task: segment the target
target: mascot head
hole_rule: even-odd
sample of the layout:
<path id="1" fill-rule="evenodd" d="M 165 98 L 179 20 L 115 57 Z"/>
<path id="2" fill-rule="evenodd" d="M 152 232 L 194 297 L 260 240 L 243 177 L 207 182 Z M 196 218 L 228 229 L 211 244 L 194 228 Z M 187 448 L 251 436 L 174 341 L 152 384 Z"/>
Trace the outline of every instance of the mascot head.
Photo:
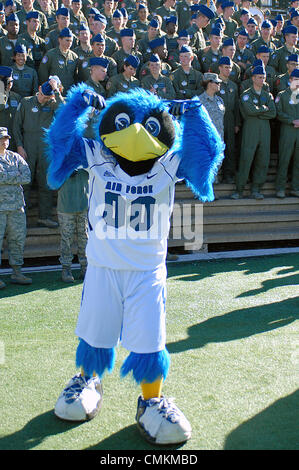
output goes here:
<path id="1" fill-rule="evenodd" d="M 139 88 L 126 93 L 118 93 L 107 101 L 107 107 L 101 112 L 95 129 L 97 137 L 104 145 L 115 157 L 123 170 L 131 176 L 149 172 L 155 161 L 167 152 L 174 144 L 176 136 L 176 127 L 172 117 L 167 110 L 167 105 L 160 99 L 151 93 Z"/>

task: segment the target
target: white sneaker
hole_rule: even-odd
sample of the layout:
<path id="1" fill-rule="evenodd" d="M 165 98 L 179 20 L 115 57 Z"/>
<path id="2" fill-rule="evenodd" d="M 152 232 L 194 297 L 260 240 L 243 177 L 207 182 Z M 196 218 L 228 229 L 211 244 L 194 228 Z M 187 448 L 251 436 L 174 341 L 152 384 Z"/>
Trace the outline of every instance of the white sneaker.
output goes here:
<path id="1" fill-rule="evenodd" d="M 69 382 L 66 387 L 60 395 L 55 406 L 54 412 L 59 418 L 70 421 L 86 421 L 94 418 L 100 409 L 102 402 L 103 392 L 101 382 L 98 377 L 92 377 L 88 379 L 80 374 L 76 374 Z"/>
<path id="2" fill-rule="evenodd" d="M 174 403 L 172 398 L 163 397 L 146 400 L 139 396 L 136 416 L 137 426 L 144 438 L 152 443 L 161 445 L 166 444 L 176 444 L 184 442 L 191 438 L 191 426 L 187 419 Z"/>

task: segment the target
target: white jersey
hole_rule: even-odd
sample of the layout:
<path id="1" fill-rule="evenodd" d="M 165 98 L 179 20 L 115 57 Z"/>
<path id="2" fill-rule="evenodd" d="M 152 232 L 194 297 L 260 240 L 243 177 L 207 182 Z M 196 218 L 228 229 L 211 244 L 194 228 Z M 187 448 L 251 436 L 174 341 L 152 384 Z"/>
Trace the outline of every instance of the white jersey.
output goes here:
<path id="1" fill-rule="evenodd" d="M 175 188 L 175 184 L 178 180 L 176 175 L 180 160 L 177 154 L 170 151 L 154 163 L 150 172 L 133 177 L 126 174 L 112 156 L 104 153 L 100 143 L 93 140 L 84 139 L 89 173 L 89 208 L 88 212 L 89 236 L 86 252 L 89 264 L 121 270 L 153 270 L 164 264 L 167 251 L 167 241 L 170 225 L 170 217 L 173 209 Z"/>

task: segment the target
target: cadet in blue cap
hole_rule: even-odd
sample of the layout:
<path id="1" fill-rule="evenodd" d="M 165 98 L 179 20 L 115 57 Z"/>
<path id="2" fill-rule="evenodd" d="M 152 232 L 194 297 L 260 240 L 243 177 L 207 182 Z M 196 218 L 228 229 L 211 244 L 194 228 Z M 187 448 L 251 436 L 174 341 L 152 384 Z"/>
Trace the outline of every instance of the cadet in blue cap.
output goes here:
<path id="1" fill-rule="evenodd" d="M 247 184 L 250 172 L 252 173 L 251 190 L 251 196 L 256 199 L 263 199 L 261 189 L 266 180 L 270 158 L 270 143 L 271 139 L 270 120 L 275 118 L 276 114 L 275 104 L 271 93 L 263 89 L 266 77 L 266 73 L 263 66 L 258 66 L 253 69 L 252 76 L 253 86 L 242 93 L 240 99 L 240 109 L 243 119 L 241 151 L 240 155 L 236 180 L 236 187 L 237 191 L 232 196 L 233 199 L 238 199 L 242 197 L 245 186 Z"/>
<path id="2" fill-rule="evenodd" d="M 112 57 L 117 63 L 117 70 L 120 74 L 123 70 L 123 65 L 126 58 L 131 55 L 138 57 L 139 61 L 137 75 L 138 76 L 141 67 L 143 63 L 143 58 L 141 53 L 135 49 L 136 40 L 135 31 L 131 28 L 121 29 L 120 35 L 121 39 L 121 45 L 120 49 L 113 54 Z"/>
<path id="3" fill-rule="evenodd" d="M 144 63 L 148 62 L 151 55 L 152 55 L 152 51 L 149 45 L 149 42 L 153 40 L 158 36 L 159 32 L 159 25 L 156 19 L 151 19 L 151 20 L 148 25 L 147 33 L 145 34 L 143 38 L 138 41 L 136 47 L 138 51 L 142 54 Z"/>
<path id="4" fill-rule="evenodd" d="M 180 63 L 180 51 L 183 46 L 190 46 L 190 37 L 187 31 L 188 30 L 181 30 L 178 35 L 177 40 L 177 46 L 176 50 L 172 51 L 169 53 L 167 62 L 168 62 L 174 72 L 181 64 Z M 200 72 L 201 72 L 202 68 L 197 56 L 193 48 L 191 48 L 193 54 L 192 67 L 196 70 Z"/>
<path id="5" fill-rule="evenodd" d="M 59 33 L 59 39 L 58 37 L 59 46 L 48 51 L 44 56 L 40 64 L 38 71 L 39 80 L 42 83 L 46 81 L 50 75 L 57 75 L 61 81 L 63 89 L 63 93 L 66 94 L 68 89 L 75 83 L 77 82 L 79 61 L 77 54 L 71 50 L 71 48 L 73 41 L 73 32 L 68 28 L 64 28 Z"/>
<path id="6" fill-rule="evenodd" d="M 26 0 L 26 4 L 24 6 L 22 0 L 22 6 L 16 13 L 18 17 L 20 22 L 20 26 L 19 33 L 21 34 L 27 31 L 27 20 L 31 18 L 39 19 L 38 32 L 39 37 L 45 37 L 47 31 L 49 27 L 45 14 L 41 11 L 34 8 L 34 0 Z"/>
<path id="7" fill-rule="evenodd" d="M 270 52 L 269 48 L 265 45 L 261 45 L 258 49 L 256 54 L 256 58 L 262 60 L 266 73 L 266 82 L 268 83 L 271 93 L 275 92 L 274 91 L 274 87 L 275 83 L 276 75 L 275 69 L 270 65 L 269 66 L 270 56 Z"/>
<path id="8" fill-rule="evenodd" d="M 91 23 L 90 22 L 90 27 L 93 37 L 97 35 L 97 34 L 101 34 L 104 37 L 105 41 L 105 55 L 108 56 L 112 56 L 118 49 L 119 51 L 119 47 L 116 41 L 108 36 L 106 32 L 107 22 L 107 20 L 105 16 L 99 13 L 96 13 L 93 17 L 93 19 Z"/>
<path id="9" fill-rule="evenodd" d="M 291 72 L 289 81 L 290 83 L 288 88 L 278 94 L 275 101 L 277 112 L 277 117 L 281 124 L 280 129 L 278 160 L 278 165 L 276 181 L 276 196 L 284 199 L 287 182 L 289 169 L 290 170 L 290 196 L 299 197 L 299 95 L 299 69 L 297 68 Z M 293 160 L 292 167 L 290 168 L 291 159 Z"/>
<path id="10" fill-rule="evenodd" d="M 166 46 L 169 54 L 177 48 L 178 26 L 178 20 L 176 16 L 172 16 L 166 19 L 166 33 L 165 37 L 166 41 Z"/>
<path id="11" fill-rule="evenodd" d="M 143 36 L 147 31 L 148 26 L 149 22 L 149 13 L 148 8 L 146 4 L 139 4 L 137 11 L 138 18 L 136 20 L 132 21 L 131 22 L 131 28 L 134 29 L 135 34 L 137 40 L 141 39 Z"/>
<path id="12" fill-rule="evenodd" d="M 164 0 L 159 8 L 157 8 L 155 13 L 161 17 L 162 19 L 162 25 L 161 27 L 162 31 L 166 32 L 166 19 L 170 17 L 171 16 L 177 16 L 177 13 L 175 8 L 176 2 L 176 0 Z"/>
<path id="13" fill-rule="evenodd" d="M 14 121 L 13 131 L 16 142 L 18 153 L 25 159 L 29 166 L 31 174 L 31 180 L 30 184 L 24 185 L 24 194 L 27 207 L 30 207 L 30 192 L 32 184 L 36 177 L 38 188 L 38 224 L 50 228 L 56 228 L 58 225 L 56 221 L 52 220 L 53 198 L 53 191 L 49 190 L 46 180 L 47 166 L 48 168 L 44 138 L 44 130 L 50 126 L 55 112 L 58 106 L 64 101 L 59 91 L 59 79 L 56 77 L 48 77 L 46 81 L 39 87 L 38 93 L 32 96 L 23 98 L 17 110 Z"/>
<path id="14" fill-rule="evenodd" d="M 214 12 L 210 8 L 205 5 L 199 5 L 199 7 L 194 20 L 194 24 L 189 28 L 187 30 L 191 37 L 192 34 L 192 39 L 190 45 L 199 53 L 198 57 L 201 61 L 201 53 L 206 47 L 206 42 L 204 32 L 208 26 L 210 22 L 215 16 Z"/>
<path id="15" fill-rule="evenodd" d="M 167 61 L 168 55 L 168 51 L 166 45 L 166 41 L 165 36 L 161 36 L 163 37 L 158 37 L 153 40 L 149 42 L 149 46 L 151 49 L 153 54 L 157 54 L 159 57 L 161 61 L 161 71 L 162 75 L 167 76 L 169 77 L 172 70 L 171 66 L 170 65 Z M 148 63 L 147 61 L 142 67 L 140 73 L 140 79 L 144 78 L 149 72 Z"/>
<path id="16" fill-rule="evenodd" d="M 60 7 L 56 12 L 56 20 L 57 26 L 49 31 L 46 35 L 45 39 L 46 47 L 47 51 L 54 48 L 58 47 L 60 41 L 58 40 L 60 32 L 64 29 L 67 28 L 71 29 L 74 33 L 74 27 L 70 23 L 70 13 L 68 9 L 64 7 Z M 73 48 L 77 47 L 78 43 L 75 35 L 73 38 L 73 42 L 72 46 Z"/>
<path id="17" fill-rule="evenodd" d="M 117 74 L 117 65 L 115 60 L 111 57 L 105 55 L 106 44 L 106 40 L 102 34 L 98 34 L 92 38 L 91 44 L 92 52 L 89 57 L 84 59 L 79 63 L 78 74 L 78 82 L 82 81 L 86 82 L 90 77 L 90 63 L 89 58 L 99 58 L 104 59 L 108 61 L 108 65 L 106 73 L 106 77 L 103 82 L 103 86 L 106 87 L 106 84 L 109 78 Z"/>
<path id="18" fill-rule="evenodd" d="M 73 0 L 71 1 L 70 10 L 70 24 L 72 25 L 74 33 L 75 33 L 77 37 L 79 35 L 80 27 L 81 24 L 88 26 L 88 22 L 83 13 L 82 8 L 82 0 Z"/>
<path id="19" fill-rule="evenodd" d="M 283 74 L 287 72 L 287 61 L 290 54 L 299 54 L 299 49 L 297 48 L 298 34 L 298 30 L 295 26 L 291 25 L 292 26 L 287 26 L 284 30 L 285 44 L 273 53 L 271 59 L 271 64 L 275 69 L 277 74 Z"/>
<path id="20" fill-rule="evenodd" d="M 16 41 L 18 37 L 19 29 L 19 20 L 16 14 L 13 13 L 6 18 L 6 23 L 7 35 L 0 38 L 0 64 L 4 65 L 9 66 L 13 65 L 13 53 Z"/>
<path id="21" fill-rule="evenodd" d="M 77 46 L 74 50 L 74 51 L 78 56 L 80 63 L 86 59 L 87 59 L 92 55 L 91 38 L 91 33 L 89 28 L 84 22 L 80 25 L 78 37 L 79 41 L 79 46 Z"/>
<path id="22" fill-rule="evenodd" d="M 38 91 L 38 78 L 36 70 L 26 64 L 27 55 L 27 51 L 25 45 L 21 44 L 16 44 L 14 51 L 14 65 L 12 66 L 13 76 L 13 86 L 12 90 L 21 96 L 22 98 L 26 96 L 31 96 Z"/>
<path id="23" fill-rule="evenodd" d="M 161 75 L 161 62 L 160 57 L 156 54 L 152 54 L 149 61 L 148 66 L 149 70 L 149 74 L 141 80 L 141 84 L 142 88 L 146 89 L 163 99 L 167 99 L 172 100 L 176 98 L 176 94 L 171 81 L 168 77 Z"/>
<path id="24" fill-rule="evenodd" d="M 42 58 L 46 52 L 46 47 L 45 40 L 39 36 L 38 32 L 40 29 L 40 18 L 37 11 L 30 11 L 26 16 L 26 29 L 23 33 L 18 36 L 18 42 L 26 46 L 28 52 L 27 65 L 33 67 L 37 70 L 42 59 Z"/>
<path id="25" fill-rule="evenodd" d="M 281 91 L 285 90 L 289 87 L 290 83 L 290 76 L 293 70 L 299 68 L 299 55 L 297 54 L 290 54 L 288 57 L 286 65 L 287 67 L 287 71 L 285 74 L 281 74 L 276 77 L 275 86 L 275 95 L 276 95 Z"/>
<path id="26" fill-rule="evenodd" d="M 259 47 L 263 45 L 268 47 L 270 51 L 271 55 L 276 49 L 276 48 L 275 44 L 272 39 L 272 33 L 273 27 L 271 23 L 271 22 L 266 20 L 262 23 L 261 28 L 261 36 L 250 44 L 250 47 L 255 56 L 257 52 L 259 48 Z"/>
<path id="27" fill-rule="evenodd" d="M 231 68 L 230 80 L 234 81 L 239 87 L 239 85 L 241 81 L 241 70 L 240 66 L 236 63 L 234 59 L 235 59 L 236 48 L 235 43 L 233 38 L 228 38 L 223 41 L 221 52 L 222 56 L 228 56 L 231 60 L 232 70 Z M 217 73 L 219 73 L 219 61 L 215 62 L 213 62 L 210 67 L 210 71 Z"/>
<path id="28" fill-rule="evenodd" d="M 241 79 L 243 80 L 246 69 L 255 61 L 255 57 L 251 50 L 247 47 L 248 43 L 248 33 L 245 29 L 241 29 L 236 37 L 236 50 L 234 60 L 241 70 Z"/>
<path id="29" fill-rule="evenodd" d="M 129 90 L 140 86 L 140 82 L 135 76 L 138 68 L 140 64 L 138 57 L 132 54 L 125 57 L 123 63 L 122 72 L 110 78 L 107 83 L 106 88 L 107 92 L 107 96 L 109 97 L 120 91 L 124 92 L 128 92 Z"/>
<path id="30" fill-rule="evenodd" d="M 248 37 L 249 43 L 250 44 L 260 37 L 260 35 L 257 21 L 256 21 L 253 17 L 248 20 L 246 30 L 247 28 L 248 33 Z"/>
<path id="31" fill-rule="evenodd" d="M 194 59 L 194 55 L 193 51 L 191 47 L 187 45 L 182 45 L 179 51 L 179 67 L 172 73 L 170 77 L 172 81 L 176 94 L 176 99 L 190 99 L 195 96 L 199 96 L 204 91 L 202 86 L 203 76 L 201 72 L 194 69 L 193 64 Z"/>
<path id="32" fill-rule="evenodd" d="M 11 137 L 10 144 L 10 148 L 13 152 L 17 150 L 15 140 L 13 134 L 13 123 L 15 115 L 18 105 L 21 100 L 21 96 L 12 90 L 13 82 L 13 72 L 11 67 L 5 66 L 0 66 L 0 127 L 7 127 L 9 133 Z"/>
<path id="33" fill-rule="evenodd" d="M 123 16 L 120 10 L 116 9 L 113 13 L 112 18 L 112 26 L 111 28 L 107 30 L 107 36 L 108 36 L 116 41 L 119 46 L 120 46 L 121 42 L 120 37 L 120 33 L 123 28 Z"/>
<path id="34" fill-rule="evenodd" d="M 213 64 L 217 64 L 221 53 L 222 36 L 220 28 L 215 27 L 211 30 L 209 38 L 210 42 L 210 46 L 209 49 L 201 54 L 201 59 L 203 70 L 204 72 L 208 72 Z"/>
<path id="35" fill-rule="evenodd" d="M 224 35 L 231 38 L 234 37 L 235 32 L 238 27 L 238 23 L 232 17 L 234 13 L 234 2 L 232 1 L 224 0 L 222 3 L 223 18 L 225 26 L 224 31 Z"/>
<path id="36" fill-rule="evenodd" d="M 236 174 L 236 155 L 235 151 L 236 141 L 235 137 L 238 133 L 241 125 L 241 121 L 239 109 L 239 97 L 237 84 L 230 79 L 233 65 L 232 59 L 228 56 L 222 56 L 219 60 L 218 66 L 219 70 L 219 77 L 221 81 L 218 94 L 222 99 L 225 107 L 224 120 L 223 119 L 224 129 L 225 155 L 221 170 L 222 176 L 222 181 L 225 183 L 234 183 Z"/>

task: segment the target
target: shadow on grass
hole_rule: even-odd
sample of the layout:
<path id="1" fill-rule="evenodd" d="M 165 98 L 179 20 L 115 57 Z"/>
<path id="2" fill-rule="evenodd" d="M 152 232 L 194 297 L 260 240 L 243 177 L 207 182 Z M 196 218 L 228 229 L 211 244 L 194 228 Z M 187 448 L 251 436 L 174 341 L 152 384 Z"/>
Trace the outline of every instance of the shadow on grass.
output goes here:
<path id="1" fill-rule="evenodd" d="M 83 423 L 77 422 L 68 422 L 60 420 L 55 416 L 53 410 L 48 411 L 35 417 L 26 424 L 23 428 L 16 432 L 0 438 L 0 450 L 27 450 L 32 449 L 39 445 L 43 440 L 49 436 L 65 433 L 68 430 L 81 425 Z"/>
<path id="2" fill-rule="evenodd" d="M 155 450 L 157 451 L 165 449 L 170 451 L 181 448 L 185 443 L 174 446 L 160 446 L 148 443 L 140 434 L 136 425 L 136 424 L 127 427 L 115 433 L 93 446 L 87 448 L 84 450 L 146 450 L 151 451 Z"/>
<path id="3" fill-rule="evenodd" d="M 29 293 L 34 292 L 39 290 L 54 291 L 65 289 L 68 289 L 75 286 L 79 286 L 83 287 L 83 280 L 76 280 L 76 271 L 73 273 L 75 278 L 75 282 L 70 284 L 62 283 L 61 276 L 61 271 L 54 272 L 49 272 L 26 274 L 26 276 L 31 277 L 33 281 L 31 285 L 16 285 L 10 283 L 10 276 L 1 276 L 0 279 L 6 283 L 6 288 L 0 290 L 0 299 L 12 297 Z"/>
<path id="4" fill-rule="evenodd" d="M 296 390 L 295 392 L 286 397 L 281 398 L 252 418 L 243 423 L 229 434 L 225 440 L 224 449 L 227 450 L 299 450 L 299 432 L 298 428 L 299 408 L 299 390 Z"/>
<path id="5" fill-rule="evenodd" d="M 187 331 L 189 336 L 185 339 L 167 344 L 167 348 L 170 353 L 178 353 L 187 350 L 204 347 L 206 344 L 211 343 L 225 342 L 249 337 L 258 334 L 273 330 L 287 325 L 295 321 L 299 316 L 299 297 L 295 297 L 278 302 L 265 305 L 249 307 L 250 308 L 239 309 L 223 315 L 214 317 L 200 323 L 190 326 Z"/>

